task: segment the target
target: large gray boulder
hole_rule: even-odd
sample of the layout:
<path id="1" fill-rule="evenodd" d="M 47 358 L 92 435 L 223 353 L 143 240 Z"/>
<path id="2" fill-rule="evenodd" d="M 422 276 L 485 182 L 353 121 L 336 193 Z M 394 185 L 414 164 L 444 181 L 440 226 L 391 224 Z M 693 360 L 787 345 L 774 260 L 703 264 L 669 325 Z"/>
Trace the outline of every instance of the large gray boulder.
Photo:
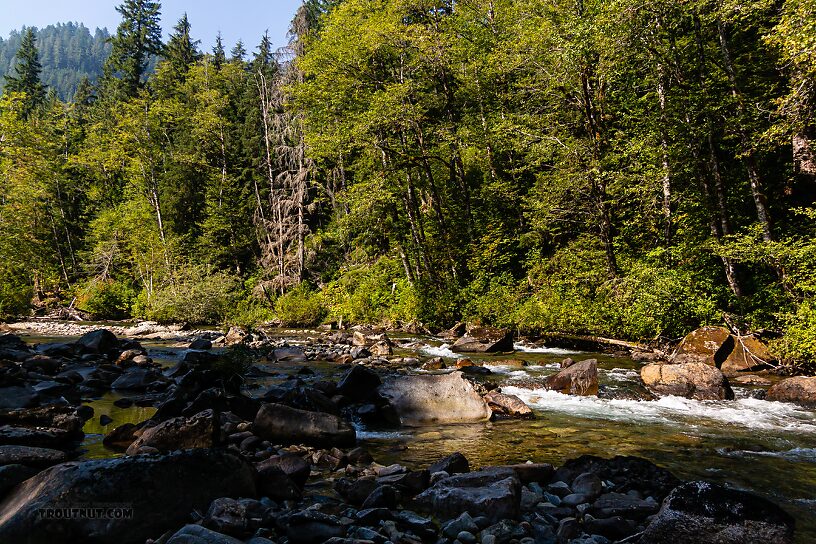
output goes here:
<path id="1" fill-rule="evenodd" d="M 458 339 L 451 348 L 452 351 L 462 353 L 483 353 L 508 352 L 514 350 L 512 332 L 507 329 L 501 329 L 486 327 L 479 327 L 468 330 L 467 334 Z"/>
<path id="2" fill-rule="evenodd" d="M 700 400 L 717 400 L 734 399 L 734 394 L 727 380 L 720 370 L 703 362 L 688 362 L 690 363 L 672 364 L 655 363 L 644 366 L 641 370 L 641 378 L 648 389 L 659 396 L 678 396 Z"/>
<path id="3" fill-rule="evenodd" d="M 472 383 L 464 378 L 460 371 L 443 375 L 410 375 L 394 377 L 386 380 L 379 390 L 382 395 L 389 399 L 390 403 L 396 411 L 403 425 L 411 425 L 427 423 L 448 423 L 485 421 L 491 417 L 491 411 L 486 402 L 475 389 Z"/>
<path id="4" fill-rule="evenodd" d="M 653 544 L 793 544 L 794 522 L 791 516 L 769 501 L 749 493 L 706 482 L 697 481 L 683 484 L 674 489 L 664 501 L 660 511 L 644 532 L 641 541 Z"/>
<path id="5" fill-rule="evenodd" d="M 516 519 L 520 512 L 521 483 L 512 468 L 496 467 L 481 471 L 455 475 L 441 480 L 414 498 L 414 505 L 417 509 L 433 513 L 441 519 L 453 519 L 466 512 L 475 517 L 484 516 L 494 523 L 504 519 Z"/>
<path id="6" fill-rule="evenodd" d="M 205 511 L 213 500 L 220 497 L 250 497 L 256 494 L 253 468 L 246 460 L 229 453 L 216 450 L 191 450 L 160 456 L 144 456 L 65 463 L 46 470 L 19 485 L 0 504 L 0 542 L 32 544 L 73 544 L 77 542 L 96 544 L 115 542 L 119 544 L 141 544 L 185 523 L 193 510 Z M 112 519 L 88 519 L 77 515 L 64 519 L 49 515 L 49 509 L 77 505 L 106 507 L 112 505 L 126 506 L 131 514 Z"/>
<path id="7" fill-rule="evenodd" d="M 323 447 L 339 446 L 353 446 L 356 442 L 356 432 L 346 421 L 332 414 L 295 409 L 284 405 L 272 403 L 267 403 L 262 405 L 256 416 L 253 426 L 253 432 L 258 436 L 275 444 L 303 444 Z"/>

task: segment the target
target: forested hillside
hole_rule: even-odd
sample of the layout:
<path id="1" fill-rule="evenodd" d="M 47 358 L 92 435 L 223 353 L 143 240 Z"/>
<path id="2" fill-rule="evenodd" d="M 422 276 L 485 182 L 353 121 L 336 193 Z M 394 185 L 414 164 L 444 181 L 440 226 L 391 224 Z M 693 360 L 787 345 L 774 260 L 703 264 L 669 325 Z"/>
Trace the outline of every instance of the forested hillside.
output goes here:
<path id="1" fill-rule="evenodd" d="M 100 318 L 141 317 L 162 320 L 249 324 L 272 320 L 299 326 L 327 321 L 448 326 L 460 318 L 523 330 L 592 334 L 659 342 L 679 337 L 703 323 L 724 323 L 738 330 L 762 332 L 785 362 L 804 365 L 816 360 L 816 178 L 814 102 L 816 95 L 816 2 L 810 0 L 734 2 L 489 0 L 307 0 L 292 23 L 292 41 L 286 51 L 273 52 L 266 36 L 257 47 L 200 51 L 185 17 L 177 24 L 168 44 L 160 43 L 159 2 L 126 0 L 119 9 L 123 17 L 98 86 L 83 85 L 73 102 L 45 101 L 31 77 L 5 89 L 0 109 L 0 315 L 70 304 Z M 147 59 L 157 54 L 163 58 L 146 82 Z M 39 63 L 54 53 L 38 38 Z"/>
<path id="2" fill-rule="evenodd" d="M 79 83 L 85 76 L 92 81 L 96 81 L 102 73 L 102 67 L 110 51 L 110 44 L 106 42 L 110 36 L 106 29 L 96 29 L 93 35 L 82 23 L 70 23 L 50 25 L 42 29 L 34 29 L 38 44 L 38 49 L 42 66 L 41 80 L 48 88 L 52 88 L 62 100 L 71 100 Z M 13 31 L 7 39 L 0 38 L 0 76 L 4 76 L 13 68 L 14 60 L 26 29 L 19 31 Z M 5 77 L 0 77 L 0 91 L 5 86 Z"/>

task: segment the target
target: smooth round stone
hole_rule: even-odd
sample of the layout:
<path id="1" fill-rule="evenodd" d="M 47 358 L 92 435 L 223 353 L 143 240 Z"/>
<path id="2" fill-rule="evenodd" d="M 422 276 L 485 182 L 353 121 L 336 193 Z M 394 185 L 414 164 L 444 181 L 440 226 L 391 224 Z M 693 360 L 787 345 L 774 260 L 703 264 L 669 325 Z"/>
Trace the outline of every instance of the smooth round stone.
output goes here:
<path id="1" fill-rule="evenodd" d="M 476 544 L 476 536 L 471 533 L 467 531 L 461 531 L 457 536 L 457 540 L 464 544 Z"/>

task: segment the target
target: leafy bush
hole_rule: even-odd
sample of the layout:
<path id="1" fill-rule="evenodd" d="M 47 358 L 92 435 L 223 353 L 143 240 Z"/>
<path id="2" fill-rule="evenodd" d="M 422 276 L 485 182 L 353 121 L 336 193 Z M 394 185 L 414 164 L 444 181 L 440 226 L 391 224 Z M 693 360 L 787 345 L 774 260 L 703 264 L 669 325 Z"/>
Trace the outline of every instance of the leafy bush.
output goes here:
<path id="1" fill-rule="evenodd" d="M 799 305 L 796 313 L 786 316 L 786 322 L 787 326 L 784 337 L 772 343 L 772 348 L 783 361 L 798 370 L 811 373 L 816 372 L 816 301 L 808 299 Z"/>
<path id="2" fill-rule="evenodd" d="M 140 296 L 133 312 L 141 317 L 165 323 L 170 322 L 186 322 L 196 324 L 214 324 L 223 322 L 235 305 L 239 295 L 241 285 L 239 279 L 225 272 L 210 273 L 203 267 L 198 266 L 184 268 L 175 274 L 171 282 L 156 290 L 149 298 L 144 291 Z"/>
<path id="3" fill-rule="evenodd" d="M 33 293 L 30 285 L 20 279 L 8 278 L 0 282 L 0 318 L 6 318 L 25 314 L 29 309 Z"/>
<path id="4" fill-rule="evenodd" d="M 275 312 L 278 319 L 286 326 L 300 326 L 304 327 L 316 325 L 324 318 L 325 311 L 319 294 L 313 292 L 305 282 L 303 282 L 295 288 L 277 299 L 275 303 Z"/>
<path id="5" fill-rule="evenodd" d="M 131 315 L 131 308 L 136 296 L 136 292 L 130 284 L 111 280 L 102 281 L 92 280 L 77 291 L 77 308 L 91 314 L 94 319 L 123 319 Z"/>
<path id="6" fill-rule="evenodd" d="M 260 300 L 250 298 L 238 301 L 234 308 L 229 309 L 224 321 L 226 325 L 247 328 L 253 328 L 263 323 L 273 321 L 276 317 L 274 309 Z"/>

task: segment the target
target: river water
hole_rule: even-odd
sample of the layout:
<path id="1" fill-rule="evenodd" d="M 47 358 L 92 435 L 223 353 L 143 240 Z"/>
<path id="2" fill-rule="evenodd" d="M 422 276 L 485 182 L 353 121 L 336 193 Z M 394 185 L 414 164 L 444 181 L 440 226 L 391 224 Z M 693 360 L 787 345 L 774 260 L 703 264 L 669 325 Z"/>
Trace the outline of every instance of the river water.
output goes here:
<path id="1" fill-rule="evenodd" d="M 487 379 L 502 386 L 503 392 L 517 395 L 535 410 L 535 420 L 509 420 L 484 423 L 392 429 L 358 429 L 358 437 L 381 464 L 399 463 L 417 468 L 458 450 L 467 456 L 472 467 L 529 461 L 557 464 L 586 453 L 602 456 L 633 455 L 646 458 L 668 469 L 682 479 L 706 479 L 751 491 L 777 502 L 797 519 L 797 543 L 816 543 L 816 412 L 790 404 L 756 400 L 749 388 L 735 387 L 736 401 L 696 401 L 671 396 L 654 401 L 630 400 L 627 392 L 637 388 L 639 363 L 610 355 L 517 345 L 513 358 L 527 361 L 528 367 L 499 366 L 495 363 L 509 356 L 483 356 L 475 358 L 494 372 Z M 599 379 L 603 398 L 570 396 L 545 390 L 541 385 L 545 377 L 559 370 L 558 362 L 567 356 L 577 360 L 593 357 L 599 359 Z M 133 407 L 121 410 L 112 404 L 120 395 L 113 393 L 90 403 L 97 415 L 86 424 L 86 458 L 114 456 L 100 444 L 104 433 L 125 422 L 139 422 L 151 416 L 155 408 Z M 416 347 L 396 350 L 396 355 L 459 358 L 437 339 L 415 338 Z M 275 374 L 247 391 L 253 395 L 262 394 L 265 384 L 286 379 L 302 367 L 303 363 L 264 365 L 264 369 Z M 184 352 L 182 347 L 160 342 L 144 343 L 153 358 L 169 366 Z M 319 376 L 338 377 L 341 371 L 330 362 L 309 362 Z M 100 427 L 98 415 L 111 415 L 114 423 Z M 304 343 L 304 336 L 292 336 L 291 344 Z"/>

